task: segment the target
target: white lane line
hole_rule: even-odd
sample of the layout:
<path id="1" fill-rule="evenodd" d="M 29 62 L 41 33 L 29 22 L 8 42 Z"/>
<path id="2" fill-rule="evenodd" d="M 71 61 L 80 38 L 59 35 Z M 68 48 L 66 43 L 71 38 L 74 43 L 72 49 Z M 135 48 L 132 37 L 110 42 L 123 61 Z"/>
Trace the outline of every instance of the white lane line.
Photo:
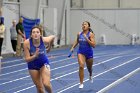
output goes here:
<path id="1" fill-rule="evenodd" d="M 12 63 L 12 62 L 16 62 L 24 60 L 25 59 L 15 59 L 17 60 L 8 61 L 4 61 L 3 64 Z"/>
<path id="2" fill-rule="evenodd" d="M 3 93 L 8 93 L 10 91 L 15 90 L 19 88 L 21 88 L 25 86 L 33 85 L 33 82 L 29 82 L 31 83 L 26 83 L 19 86 L 8 89 L 3 91 Z"/>
<path id="3" fill-rule="evenodd" d="M 0 68 L 3 69 L 4 69 L 13 67 L 26 64 L 26 62 L 22 63 L 14 65 L 3 67 Z M 22 60 L 24 61 L 24 59 L 19 59 L 17 60 L 16 60 L 4 62 L 5 63 L 3 64 L 8 63 L 19 61 L 23 61 Z M 118 54 L 115 55 L 127 54 L 129 54 L 127 53 L 133 51 L 131 50 L 129 51 L 125 51 Z M 72 59 L 70 58 L 64 58 L 66 59 L 62 59 L 62 61 L 65 60 Z M 50 64 L 53 63 L 57 63 L 59 61 L 53 61 L 55 62 L 50 62 Z M 107 53 L 102 53 L 104 54 L 105 57 Z M 98 54 L 101 54 L 99 53 L 97 54 L 95 54 L 99 56 Z M 102 56 L 103 56 L 103 55 L 99 55 Z M 112 55 L 114 55 L 113 53 Z M 75 58 L 76 58 L 76 57 L 75 56 Z M 50 57 L 50 59 L 51 59 L 51 58 Z"/>
<path id="4" fill-rule="evenodd" d="M 8 75 L 11 74 L 22 71 L 27 70 L 27 68 L 23 69 L 22 69 L 11 72 L 3 74 L 0 74 L 0 76 Z"/>
<path id="5" fill-rule="evenodd" d="M 122 82 L 126 80 L 135 74 L 140 71 L 140 68 L 139 68 L 135 69 L 135 70 L 131 72 L 119 79 L 105 87 L 96 93 L 105 93 L 112 88 L 116 86 Z"/>
<path id="6" fill-rule="evenodd" d="M 11 72 L 10 73 L 0 74 L 0 76 L 2 76 L 15 73 L 18 72 L 25 70 L 27 70 L 27 68 L 23 69 Z M 63 61 L 68 60 L 73 58 L 66 58 L 61 60 L 55 61 L 50 62 L 50 64 L 52 64 Z M 107 56 L 112 56 L 110 55 L 105 55 L 103 56 L 98 56 L 93 58 L 95 58 Z M 13 66 L 14 65 L 10 66 L 13 67 Z M 130 56 L 130 55 L 129 54 L 129 56 Z"/>
<path id="7" fill-rule="evenodd" d="M 28 87 L 18 91 L 17 91 L 13 93 L 18 93 L 29 89 L 35 87 L 35 85 Z"/>
<path id="8" fill-rule="evenodd" d="M 114 59 L 121 57 L 122 56 L 117 56 L 119 57 L 115 57 L 104 61 L 93 65 L 94 66 L 99 65 L 103 63 L 105 63 Z M 51 68 L 52 71 L 55 70 L 65 67 L 72 65 L 77 64 L 77 62 L 63 66 L 52 69 Z M 10 82 L 11 81 L 0 84 L 1 85 L 5 84 L 10 83 Z M 60 77 L 59 78 L 69 75 L 70 74 L 66 74 Z M 72 74 L 78 72 L 76 71 L 77 72 L 74 71 L 73 73 L 69 73 Z M 23 78 L 19 79 L 20 80 Z M 97 56 L 97 58 L 98 58 L 98 57 Z M 26 69 L 27 69 L 27 68 L 26 67 Z M 24 70 L 24 69 L 23 68 L 23 70 Z M 17 80 L 18 80 L 18 79 L 17 78 Z M 52 78 L 52 80 L 53 80 L 53 79 Z"/>
<path id="9" fill-rule="evenodd" d="M 139 59 L 140 57 L 137 57 L 124 63 L 114 67 L 115 68 L 112 68 L 101 73 L 93 77 L 94 78 L 106 73 L 117 68 L 127 64 L 134 61 L 135 60 Z M 78 83 L 75 84 L 62 90 L 56 93 L 61 93 L 74 87 L 80 84 Z M 86 79 L 86 80 L 83 81 L 85 82 L 89 80 L 90 79 Z"/>
<path id="10" fill-rule="evenodd" d="M 59 69 L 65 67 L 70 66 L 76 64 L 78 64 L 78 62 L 72 62 L 72 63 L 65 65 L 52 69 L 51 71 Z M 96 58 L 100 58 L 98 57 L 93 57 Z M 95 63 L 95 65 L 96 65 L 96 64 Z"/>
<path id="11" fill-rule="evenodd" d="M 134 50 L 136 50 L 137 49 L 129 50 L 129 51 L 128 50 L 121 51 L 121 53 L 120 52 L 115 52 L 115 54 L 114 53 L 113 54 L 109 52 L 110 54 L 112 54 L 112 55 L 124 55 L 124 54 L 130 54 L 131 52 L 134 52 Z M 98 53 L 97 55 L 107 55 L 108 53 Z M 112 52 L 114 52 L 112 51 Z M 120 50 L 119 50 L 120 51 Z"/>
<path id="12" fill-rule="evenodd" d="M 20 64 L 13 65 L 9 66 L 3 67 L 0 69 L 4 69 L 13 67 L 23 65 L 26 63 L 22 63 Z"/>
<path id="13" fill-rule="evenodd" d="M 16 60 L 12 60 L 12 61 L 4 61 L 4 64 L 7 64 L 7 63 L 17 62 L 18 61 L 26 60 L 23 57 L 22 59 L 16 59 Z M 47 55 L 50 60 L 53 55 L 58 55 L 61 56 L 61 54 L 50 54 L 50 55 Z M 94 55 L 103 54 L 106 55 L 107 53 L 98 53 Z M 66 56 L 68 56 L 66 55 Z M 66 53 L 65 53 L 66 54 Z"/>
<path id="14" fill-rule="evenodd" d="M 67 60 L 72 59 L 73 59 L 72 56 L 71 58 L 67 58 L 59 60 L 53 61 L 51 62 L 50 60 L 50 64 L 53 64 L 58 62 Z"/>
<path id="15" fill-rule="evenodd" d="M 1 70 L 4 69 L 13 67 L 23 65 L 28 63 L 25 62 L 23 63 L 22 63 L 14 65 L 3 67 L 2 66 Z M 50 62 L 50 64 L 53 64 L 58 62 L 63 61 L 70 59 L 72 59 L 72 57 L 70 58 L 66 58 L 61 60 Z M 75 58 L 76 58 L 76 57 L 75 56 Z"/>
<path id="16" fill-rule="evenodd" d="M 75 73 L 79 71 L 80 70 L 75 70 L 77 71 L 74 71 L 70 73 L 57 77 L 53 79 L 50 80 L 53 81 L 61 78 Z M 109 59 L 97 64 L 93 65 L 94 66 L 101 65 L 99 64 L 105 63 L 118 58 L 122 56 L 117 56 L 119 57 L 116 57 Z M 20 90 L 13 93 L 18 93 L 24 91 L 33 87 L 34 87 L 34 85 L 29 87 L 28 87 L 25 89 Z M 86 67 L 83 69 L 88 69 Z"/>
<path id="17" fill-rule="evenodd" d="M 10 61 L 3 61 L 3 64 L 14 63 L 12 62 L 24 61 L 26 59 L 23 58 L 19 58 L 21 59 L 17 59 Z M 53 55 L 51 55 L 47 58 L 49 59 L 53 59 Z M 67 56 L 66 54 L 65 56 Z M 63 54 L 63 56 L 64 56 L 64 55 Z M 58 57 L 58 56 L 57 55 L 57 57 Z"/>
<path id="18" fill-rule="evenodd" d="M 22 69 L 15 71 L 3 74 L 0 74 L 0 76 L 2 76 L 15 73 L 18 72 L 29 69 L 27 68 L 23 69 Z M 59 60 L 57 61 L 53 61 L 49 63 L 52 64 L 53 64 L 57 62 L 66 61 L 64 60 L 72 59 L 70 58 L 66 58 L 66 59 Z M 14 65 L 8 66 L 11 67 L 21 65 L 23 65 L 23 63 L 21 64 Z M 5 67 L 5 68 L 9 68 L 7 67 Z M 3 68 L 4 70 L 4 66 Z M 25 63 L 24 62 L 24 64 L 25 64 Z M 26 62 L 26 64 L 27 64 L 27 63 Z"/>
<path id="19" fill-rule="evenodd" d="M 137 49 L 129 50 L 129 51 L 127 50 L 128 51 L 124 50 L 124 51 L 121 51 L 121 53 L 118 54 L 116 53 L 117 55 L 120 55 L 120 54 L 128 54 L 128 52 L 132 52 Z M 12 61 L 4 61 L 4 63 L 3 64 L 6 64 L 6 63 L 12 63 L 13 62 L 21 61 L 24 60 L 24 58 L 21 59 L 19 59 L 18 60 L 16 59 L 16 60 L 12 60 Z M 103 53 L 97 53 L 95 54 L 96 55 L 98 56 L 98 55 L 101 55 L 102 54 L 102 55 L 105 55 L 109 53 L 104 53 L 104 52 L 106 52 L 106 51 L 103 51 Z M 61 55 L 61 54 L 49 54 L 49 55 L 47 55 L 50 60 L 52 55 L 53 56 L 53 55 Z M 108 49 L 107 52 L 108 52 Z M 95 50 L 96 51 L 96 50 Z M 112 51 L 112 50 L 111 50 Z M 66 54 L 66 53 L 65 53 Z M 67 56 L 67 55 L 66 55 Z M 50 57 L 50 58 L 49 58 Z"/>
<path id="20" fill-rule="evenodd" d="M 1 85 L 3 85 L 13 82 L 24 79 L 29 77 L 29 75 L 27 76 L 20 78 L 13 80 L 6 82 L 0 84 Z"/>
<path id="21" fill-rule="evenodd" d="M 13 67 L 23 65 L 28 63 L 25 62 L 23 63 L 22 63 L 14 65 L 3 67 L 0 69 L 4 69 Z M 62 61 L 70 59 L 73 59 L 71 58 L 68 58 L 64 59 L 56 61 L 50 62 L 50 64 L 52 64 Z"/>
<path id="22" fill-rule="evenodd" d="M 6 82 L 0 84 L 1 85 L 7 84 L 12 82 L 27 78 L 29 77 L 29 75 L 25 76 L 25 78 L 23 77 L 23 78 L 15 79 L 15 80 L 13 80 Z M 65 66 L 57 67 L 57 68 L 51 69 L 53 71 L 53 70 L 56 70 L 64 67 L 70 66 L 71 64 L 65 65 Z M 77 62 L 73 63 L 76 64 Z M 72 64 L 73 65 L 73 64 Z"/>
<path id="23" fill-rule="evenodd" d="M 22 69 L 15 71 L 3 74 L 0 74 L 0 76 L 2 76 L 6 75 L 11 74 L 22 71 L 29 69 L 27 68 L 23 69 Z M 72 58 L 67 58 L 65 59 L 64 59 L 56 61 L 50 62 L 50 64 L 53 64 L 57 62 L 64 61 Z M 70 64 L 56 68 L 54 68 L 54 70 L 60 68 L 67 66 L 68 66 L 78 63 L 76 62 L 71 64 Z M 97 57 L 93 57 L 96 58 L 101 57 L 99 56 Z"/>

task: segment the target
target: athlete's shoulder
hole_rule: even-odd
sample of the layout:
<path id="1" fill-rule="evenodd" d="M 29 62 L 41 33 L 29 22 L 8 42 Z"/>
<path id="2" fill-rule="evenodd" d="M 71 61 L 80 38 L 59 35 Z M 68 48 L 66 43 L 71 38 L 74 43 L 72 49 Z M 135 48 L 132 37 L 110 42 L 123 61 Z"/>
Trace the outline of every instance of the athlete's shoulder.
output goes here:
<path id="1" fill-rule="evenodd" d="M 78 32 L 77 35 L 79 35 L 83 32 Z"/>
<path id="2" fill-rule="evenodd" d="M 91 36 L 95 36 L 94 32 L 90 32 L 90 36 L 93 35 Z"/>
<path id="3" fill-rule="evenodd" d="M 23 45 L 24 49 L 28 49 L 26 48 L 30 49 L 30 43 L 29 39 L 27 39 L 25 40 Z"/>
<path id="4" fill-rule="evenodd" d="M 44 43 L 45 41 L 46 39 L 47 41 L 47 37 L 43 37 L 43 35 L 41 38 Z"/>

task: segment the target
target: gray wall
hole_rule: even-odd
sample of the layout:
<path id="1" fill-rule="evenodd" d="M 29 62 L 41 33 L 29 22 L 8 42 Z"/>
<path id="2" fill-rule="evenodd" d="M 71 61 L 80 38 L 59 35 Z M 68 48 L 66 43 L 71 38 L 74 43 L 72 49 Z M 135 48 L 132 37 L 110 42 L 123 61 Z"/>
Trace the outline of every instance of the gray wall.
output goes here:
<path id="1" fill-rule="evenodd" d="M 60 36 L 61 40 L 60 42 L 62 46 L 63 45 L 65 44 L 65 30 L 64 32 L 65 29 L 64 24 L 65 26 L 64 21 L 64 15 L 65 17 L 64 13 L 64 9 L 65 1 L 67 0 L 49 0 L 48 3 L 48 7 L 51 8 L 56 8 L 57 10 L 57 35 L 58 33 L 57 37 L 59 38 L 59 34 L 61 34 L 61 38 Z"/>
<path id="2" fill-rule="evenodd" d="M 12 21 L 13 19 L 17 20 L 18 23 L 19 15 L 19 4 L 16 3 L 14 4 L 5 3 L 3 7 L 2 17 L 3 15 L 4 17 L 4 23 L 6 30 L 5 31 L 5 35 L 3 44 L 2 48 L 3 46 L 2 50 L 2 54 L 9 53 L 9 52 L 13 52 L 12 45 L 11 46 L 10 32 L 10 28 L 12 25 Z"/>
<path id="3" fill-rule="evenodd" d="M 84 8 L 91 8 L 89 9 L 93 8 L 97 9 L 98 7 L 98 9 L 102 8 L 100 9 L 105 8 L 117 8 L 118 6 L 118 0 L 83 0 L 84 4 L 83 5 Z"/>
<path id="4" fill-rule="evenodd" d="M 124 8 L 140 8 L 140 0 L 72 0 L 72 4 L 73 8 L 81 8 L 82 7 L 88 9 L 86 8 L 91 9 L 109 9 Z"/>
<path id="5" fill-rule="evenodd" d="M 46 34 L 47 36 L 52 35 L 57 35 L 58 31 L 57 30 L 57 9 L 55 8 L 45 8 L 44 11 L 44 19 L 43 17 L 44 20 L 43 25 L 44 23 Z M 57 38 L 56 36 L 54 43 L 55 41 L 54 45 L 58 44 L 57 43 Z"/>
<path id="6" fill-rule="evenodd" d="M 39 0 L 20 0 L 20 14 L 26 17 L 31 18 L 33 19 L 38 18 L 38 8 Z"/>
<path id="7" fill-rule="evenodd" d="M 129 0 L 129 4 L 126 0 L 121 0 L 121 7 L 124 8 L 129 7 L 129 9 L 93 9 L 86 10 L 90 12 L 88 14 L 84 13 L 82 9 L 74 9 L 66 8 L 68 9 L 65 16 L 64 12 L 64 4 L 66 0 L 48 0 L 48 7 L 44 7 L 38 5 L 40 0 L 21 0 L 20 7 L 20 14 L 29 18 L 40 18 L 42 23 L 43 22 L 45 27 L 57 35 L 61 32 L 61 45 L 62 45 L 66 44 L 64 43 L 71 44 L 75 41 L 76 35 L 80 30 L 81 32 L 81 26 L 82 22 L 86 20 L 91 22 L 91 27 L 93 30 L 96 36 L 96 40 L 97 44 L 101 44 L 101 36 L 105 34 L 106 44 L 129 44 L 131 43 L 131 39 L 126 36 L 127 35 L 137 34 L 137 36 L 140 36 L 140 31 L 139 33 L 140 27 L 139 28 L 140 23 L 140 17 L 139 19 L 140 14 L 140 10 L 136 9 L 130 9 L 130 7 L 138 6 L 138 4 L 133 5 L 135 6 L 130 6 L 132 0 Z M 19 14 L 12 12 L 12 10 L 4 9 L 4 13 L 5 19 L 9 20 L 5 20 L 5 24 L 8 30 L 10 27 L 12 18 L 17 19 L 18 19 Z M 92 0 L 83 0 L 84 4 L 82 5 L 86 8 L 91 8 L 88 6 L 92 5 L 91 6 L 95 4 L 95 2 L 96 2 L 99 8 L 99 5 L 102 0 L 94 0 L 94 4 Z M 110 8 L 114 6 L 117 7 L 116 2 L 117 4 L 117 0 L 108 0 L 111 2 L 112 1 L 113 4 L 109 4 L 109 7 Z M 105 3 L 104 7 L 109 8 L 107 7 L 108 5 L 106 4 Z M 68 2 L 68 6 L 70 6 L 70 0 Z M 139 0 L 135 0 L 135 2 L 139 3 Z M 8 15 L 12 15 L 9 19 Z M 116 29 L 122 30 L 120 31 L 116 31 Z M 19 9 L 17 6 L 15 9 Z M 66 14 L 67 16 L 66 19 L 65 18 Z M 44 15 L 43 13 L 44 10 Z M 93 15 L 90 14 L 92 13 Z"/>
<path id="8" fill-rule="evenodd" d="M 91 27 L 93 30 L 94 31 L 97 44 L 100 44 L 101 42 L 101 35 L 105 35 L 105 40 L 107 45 L 122 44 L 130 44 L 131 42 L 131 37 L 129 37 L 133 34 L 137 34 L 135 35 L 140 36 L 140 32 L 139 34 L 140 28 L 139 24 L 140 22 L 140 18 L 139 13 L 140 15 L 140 10 L 88 10 L 84 11 L 87 13 L 82 12 L 85 10 L 74 10 L 72 9 L 70 13 L 71 13 L 70 22 L 70 30 L 71 32 L 70 37 L 71 35 L 70 43 L 73 43 L 76 37 L 76 35 L 79 31 L 83 31 L 81 30 L 81 26 L 82 22 L 87 20 L 88 21 L 91 23 Z"/>

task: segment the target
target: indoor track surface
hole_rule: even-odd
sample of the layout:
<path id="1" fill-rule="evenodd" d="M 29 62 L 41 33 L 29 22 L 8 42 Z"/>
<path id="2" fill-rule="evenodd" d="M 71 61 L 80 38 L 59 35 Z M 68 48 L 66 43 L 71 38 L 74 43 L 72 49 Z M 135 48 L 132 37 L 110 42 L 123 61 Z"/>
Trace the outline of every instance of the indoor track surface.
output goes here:
<path id="1" fill-rule="evenodd" d="M 54 93 L 140 93 L 140 46 L 96 46 L 94 50 L 94 54 L 93 75 L 93 82 L 92 84 L 89 80 L 89 75 L 85 64 L 85 69 L 84 74 L 85 72 L 84 83 L 84 87 L 83 89 L 79 89 L 78 63 L 77 60 L 77 52 L 76 54 L 77 49 L 76 48 L 73 54 L 70 58 L 67 57 L 69 53 L 70 47 L 66 48 L 55 49 L 48 53 L 48 57 L 50 62 L 51 70 L 51 81 Z M 36 89 L 34 85 L 28 72 L 27 65 L 24 59 L 23 58 L 15 57 L 11 57 L 7 58 L 3 58 L 1 63 L 2 65 L 0 75 L 0 93 L 36 93 Z M 105 91 L 103 90 L 107 90 L 106 92 L 102 92 L 100 91 Z"/>

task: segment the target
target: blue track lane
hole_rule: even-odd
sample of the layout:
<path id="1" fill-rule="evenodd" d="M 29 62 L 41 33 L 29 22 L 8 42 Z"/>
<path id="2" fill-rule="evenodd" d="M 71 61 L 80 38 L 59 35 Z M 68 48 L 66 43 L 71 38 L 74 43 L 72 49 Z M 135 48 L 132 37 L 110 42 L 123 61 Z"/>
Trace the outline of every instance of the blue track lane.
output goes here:
<path id="1" fill-rule="evenodd" d="M 139 93 L 140 89 L 140 72 L 131 77 L 127 80 L 126 80 L 123 82 L 119 84 L 115 87 L 113 88 L 109 91 L 107 92 L 110 93 L 119 93 L 117 92 L 122 93 Z M 117 91 L 116 92 L 116 90 L 117 90 Z"/>
<path id="2" fill-rule="evenodd" d="M 93 74 L 93 78 L 94 82 L 92 84 L 88 79 L 89 77 L 88 72 L 86 66 L 85 67 L 84 88 L 82 89 L 78 89 L 79 83 L 78 71 L 77 52 L 76 54 L 77 48 L 74 52 L 74 56 L 70 58 L 67 57 L 69 53 L 69 46 L 68 48 L 64 48 L 51 51 L 48 55 L 51 67 L 51 81 L 54 93 L 95 93 L 105 87 L 134 70 L 140 67 L 140 58 L 136 58 L 140 56 L 140 46 L 97 46 L 94 50 L 94 55 Z M 36 89 L 32 81 L 27 69 L 27 65 L 23 58 L 12 57 L 10 58 L 2 59 L 2 67 L 0 75 L 0 93 L 36 93 Z M 110 89 L 108 93 L 140 93 L 139 86 L 140 88 L 140 81 L 139 76 L 140 78 L 140 73 L 138 73 L 133 76 L 130 77 L 129 80 L 123 82 Z"/>

